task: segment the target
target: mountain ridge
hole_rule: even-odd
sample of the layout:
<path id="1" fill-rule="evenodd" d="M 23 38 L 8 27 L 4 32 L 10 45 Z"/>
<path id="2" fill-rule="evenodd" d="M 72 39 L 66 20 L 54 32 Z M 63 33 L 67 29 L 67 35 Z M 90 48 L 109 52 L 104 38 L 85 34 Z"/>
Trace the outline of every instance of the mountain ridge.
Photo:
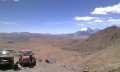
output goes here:
<path id="1" fill-rule="evenodd" d="M 87 28 L 89 27 L 86 27 L 82 28 L 78 31 L 74 33 L 64 34 L 63 36 L 76 38 L 82 37 L 80 38 L 84 37 L 82 38 L 87 37 L 88 37 L 100 31 L 100 29 L 94 28 L 96 29 Z"/>
<path id="2" fill-rule="evenodd" d="M 50 34 L 46 33 L 48 34 L 37 33 L 23 32 L 19 32 L 5 33 L 0 33 L 0 37 L 6 38 L 4 37 L 8 38 L 6 37 L 12 37 L 21 36 L 23 37 L 26 36 L 24 37 L 28 36 L 29 38 L 32 37 L 39 37 L 43 36 L 52 37 L 56 37 L 69 38 L 77 38 L 82 37 L 80 38 L 84 37 L 82 38 L 87 37 L 88 37 L 92 35 L 92 34 L 96 34 L 95 33 L 100 31 L 100 29 L 92 29 L 87 27 L 83 27 L 85 28 L 82 28 L 78 31 L 74 33 L 62 34 L 56 34 L 58 35 L 54 34 L 52 34 L 48 33 Z"/>

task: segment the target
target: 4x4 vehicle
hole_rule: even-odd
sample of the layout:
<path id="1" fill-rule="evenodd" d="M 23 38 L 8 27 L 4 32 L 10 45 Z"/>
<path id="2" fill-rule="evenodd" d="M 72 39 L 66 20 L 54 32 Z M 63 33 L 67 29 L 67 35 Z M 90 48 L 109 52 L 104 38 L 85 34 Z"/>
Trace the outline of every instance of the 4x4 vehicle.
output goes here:
<path id="1" fill-rule="evenodd" d="M 32 56 L 32 65 L 35 66 L 36 66 L 36 58 L 34 57 L 34 53 L 30 50 L 20 50 L 19 53 L 19 57 L 20 55 L 19 60 L 20 64 L 24 67 L 25 64 L 30 64 L 30 58 L 29 60 L 31 54 Z"/>
<path id="2" fill-rule="evenodd" d="M 10 68 L 13 68 L 14 62 L 14 54 L 13 56 L 14 51 L 12 50 L 11 50 L 4 49 L 0 50 L 0 65 L 3 65 L 8 64 Z"/>

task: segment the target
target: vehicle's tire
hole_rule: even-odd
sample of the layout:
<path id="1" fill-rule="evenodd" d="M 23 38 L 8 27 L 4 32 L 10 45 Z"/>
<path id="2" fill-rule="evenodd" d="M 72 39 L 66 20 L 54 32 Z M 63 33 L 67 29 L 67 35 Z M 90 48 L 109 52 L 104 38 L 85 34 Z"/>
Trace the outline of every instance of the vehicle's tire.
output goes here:
<path id="1" fill-rule="evenodd" d="M 21 65 L 23 68 L 25 66 L 24 62 L 22 62 Z"/>
<path id="2" fill-rule="evenodd" d="M 14 67 L 14 62 L 13 60 L 10 64 L 10 69 L 13 69 Z"/>
<path id="3" fill-rule="evenodd" d="M 22 63 L 20 62 L 21 67 L 22 65 Z"/>
<path id="4" fill-rule="evenodd" d="M 33 64 L 33 66 L 36 66 L 36 61 L 34 61 Z"/>
<path id="5" fill-rule="evenodd" d="M 24 67 L 24 63 L 21 61 L 20 60 L 20 64 L 23 68 Z"/>

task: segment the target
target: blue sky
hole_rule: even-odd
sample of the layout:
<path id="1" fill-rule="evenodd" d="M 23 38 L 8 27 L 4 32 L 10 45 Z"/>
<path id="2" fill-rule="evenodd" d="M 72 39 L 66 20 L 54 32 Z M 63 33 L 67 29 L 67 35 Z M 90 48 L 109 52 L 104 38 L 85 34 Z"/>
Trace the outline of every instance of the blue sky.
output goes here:
<path id="1" fill-rule="evenodd" d="M 103 29 L 110 26 L 115 25 L 120 26 L 120 0 L 0 0 L 0 32 L 23 32 L 42 33 L 50 33 L 55 34 L 72 33 L 78 31 L 82 28 L 84 27 L 97 28 Z"/>

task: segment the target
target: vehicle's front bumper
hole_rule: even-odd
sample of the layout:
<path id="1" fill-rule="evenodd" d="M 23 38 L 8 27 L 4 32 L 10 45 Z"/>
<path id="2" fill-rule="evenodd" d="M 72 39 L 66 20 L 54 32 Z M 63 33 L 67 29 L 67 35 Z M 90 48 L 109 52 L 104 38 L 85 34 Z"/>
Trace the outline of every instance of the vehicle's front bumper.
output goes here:
<path id="1" fill-rule="evenodd" d="M 10 64 L 10 61 L 8 60 L 0 60 L 0 65 L 9 64 Z"/>
<path id="2" fill-rule="evenodd" d="M 30 64 L 30 61 L 23 61 L 24 64 Z M 37 61 L 32 61 L 32 63 L 36 62 Z"/>

